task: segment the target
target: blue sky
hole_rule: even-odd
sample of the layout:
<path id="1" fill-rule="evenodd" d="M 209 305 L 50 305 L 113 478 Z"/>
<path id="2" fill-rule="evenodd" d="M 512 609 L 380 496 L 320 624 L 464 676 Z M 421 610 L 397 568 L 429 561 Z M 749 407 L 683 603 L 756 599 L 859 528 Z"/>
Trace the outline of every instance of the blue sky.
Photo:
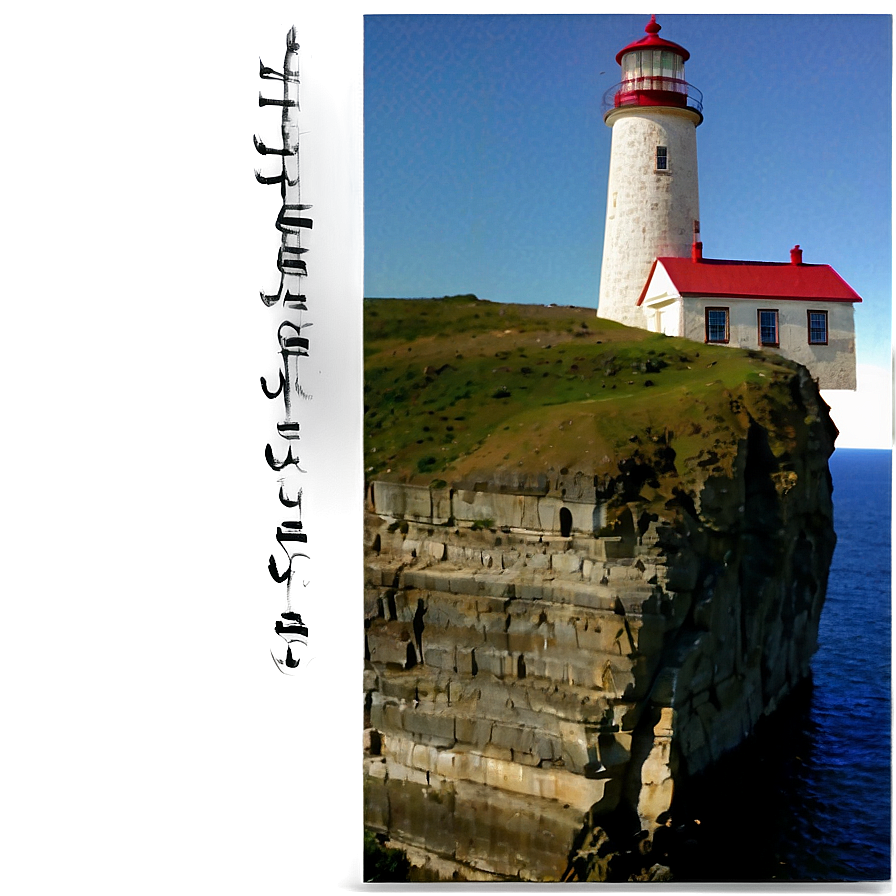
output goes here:
<path id="1" fill-rule="evenodd" d="M 618 49 L 643 36 L 649 14 L 633 15 L 398 15 L 365 17 L 364 105 L 365 294 L 369 296 L 436 296 L 469 291 L 491 301 L 553 302 L 597 308 L 611 132 L 602 121 L 601 96 L 619 80 Z M 891 343 L 891 18 L 883 15 L 669 15 L 658 15 L 662 36 L 690 50 L 686 79 L 703 92 L 705 121 L 697 129 L 702 237 L 706 257 L 786 262 L 792 245 L 800 243 L 807 263 L 830 263 L 864 299 L 857 312 L 858 364 L 888 369 Z"/>

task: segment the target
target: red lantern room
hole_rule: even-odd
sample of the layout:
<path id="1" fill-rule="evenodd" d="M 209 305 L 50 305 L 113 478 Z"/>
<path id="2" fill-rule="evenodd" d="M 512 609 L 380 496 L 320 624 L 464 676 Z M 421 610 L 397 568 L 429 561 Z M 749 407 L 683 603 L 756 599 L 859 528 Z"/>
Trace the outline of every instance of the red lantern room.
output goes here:
<path id="1" fill-rule="evenodd" d="M 615 56 L 622 69 L 622 81 L 609 90 L 604 97 L 604 109 L 635 105 L 691 108 L 702 114 L 702 93 L 685 81 L 684 64 L 690 54 L 686 49 L 677 44 L 659 37 L 660 27 L 654 15 L 645 28 L 646 36 L 626 46 Z"/>

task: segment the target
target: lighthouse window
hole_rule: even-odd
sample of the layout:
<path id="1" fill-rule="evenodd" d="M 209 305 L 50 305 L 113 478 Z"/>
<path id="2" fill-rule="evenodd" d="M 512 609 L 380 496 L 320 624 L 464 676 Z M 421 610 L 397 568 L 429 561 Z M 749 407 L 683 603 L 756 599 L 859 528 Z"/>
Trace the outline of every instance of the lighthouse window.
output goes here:
<path id="1" fill-rule="evenodd" d="M 707 308 L 705 312 L 705 320 L 706 342 L 711 343 L 726 343 L 729 341 L 728 308 Z"/>
<path id="2" fill-rule="evenodd" d="M 758 312 L 759 334 L 759 344 L 765 346 L 779 346 L 778 325 L 778 312 L 775 310 L 761 310 Z"/>
<path id="3" fill-rule="evenodd" d="M 663 77 L 668 78 L 674 77 L 673 60 L 673 54 L 668 51 L 662 51 L 662 73 Z"/>
<path id="4" fill-rule="evenodd" d="M 668 151 L 666 146 L 656 146 L 656 171 L 664 171 L 668 169 Z"/>
<path id="5" fill-rule="evenodd" d="M 808 311 L 808 318 L 809 337 L 808 342 L 812 345 L 828 345 L 828 324 L 826 311 Z"/>

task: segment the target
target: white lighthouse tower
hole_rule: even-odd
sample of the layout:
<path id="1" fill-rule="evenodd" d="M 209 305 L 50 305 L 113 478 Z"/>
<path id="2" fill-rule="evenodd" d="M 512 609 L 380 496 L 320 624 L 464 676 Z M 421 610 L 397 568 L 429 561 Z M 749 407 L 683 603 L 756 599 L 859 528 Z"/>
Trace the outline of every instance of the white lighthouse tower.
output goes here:
<path id="1" fill-rule="evenodd" d="M 597 316 L 644 327 L 643 312 L 637 302 L 656 256 L 688 257 L 699 230 L 696 128 L 702 121 L 702 94 L 685 81 L 684 65 L 690 54 L 681 46 L 659 37 L 660 26 L 653 15 L 645 28 L 646 36 L 622 49 L 615 58 L 622 71 L 622 81 L 604 94 L 605 122 L 612 130 L 605 235 Z"/>

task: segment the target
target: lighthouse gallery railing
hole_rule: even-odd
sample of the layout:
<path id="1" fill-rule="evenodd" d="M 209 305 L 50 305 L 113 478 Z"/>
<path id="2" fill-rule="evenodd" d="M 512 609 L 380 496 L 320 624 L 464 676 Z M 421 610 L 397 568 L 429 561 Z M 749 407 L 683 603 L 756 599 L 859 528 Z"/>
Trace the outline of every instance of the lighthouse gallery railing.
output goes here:
<path id="1" fill-rule="evenodd" d="M 640 94 L 646 91 L 656 93 L 677 94 L 684 102 L 678 101 L 674 105 L 685 105 L 703 114 L 703 93 L 684 80 L 659 76 L 642 76 L 621 81 L 606 91 L 602 97 L 601 110 L 604 114 L 612 108 L 633 105 L 650 105 Z"/>

